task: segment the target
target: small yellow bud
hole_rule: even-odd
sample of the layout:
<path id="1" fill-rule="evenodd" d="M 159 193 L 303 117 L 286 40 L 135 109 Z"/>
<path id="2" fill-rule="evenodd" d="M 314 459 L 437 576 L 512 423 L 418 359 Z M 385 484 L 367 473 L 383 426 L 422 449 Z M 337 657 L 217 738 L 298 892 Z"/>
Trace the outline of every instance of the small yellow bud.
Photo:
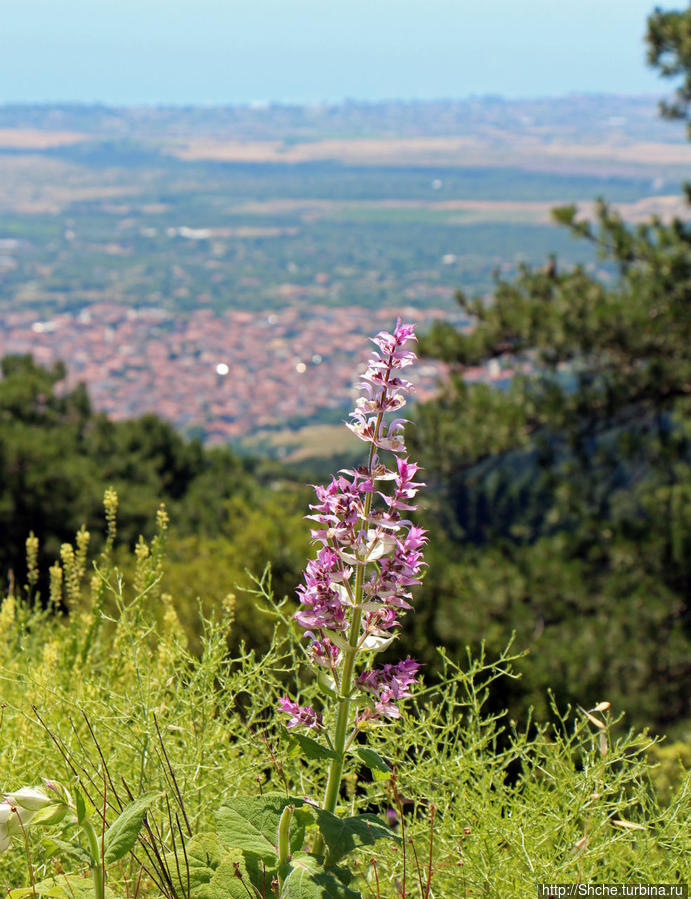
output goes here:
<path id="1" fill-rule="evenodd" d="M 140 535 L 134 550 L 135 559 L 136 561 L 133 585 L 136 593 L 141 594 L 151 584 L 151 566 L 149 562 L 150 556 L 150 549 L 143 536 Z"/>
<path id="2" fill-rule="evenodd" d="M 143 535 L 140 535 L 137 542 L 135 549 L 135 556 L 138 561 L 142 562 L 149 557 L 150 552 L 149 547 L 144 539 Z"/>
<path id="3" fill-rule="evenodd" d="M 63 564 L 65 588 L 66 593 L 65 597 L 69 605 L 74 607 L 78 603 L 79 597 L 79 575 L 74 550 L 71 544 L 65 543 L 60 546 L 60 556 Z"/>
<path id="4" fill-rule="evenodd" d="M 38 579 L 38 557 L 39 541 L 32 530 L 26 541 L 27 580 L 30 586 L 34 587 Z"/>
<path id="5" fill-rule="evenodd" d="M 157 526 L 159 530 L 163 533 L 168 529 L 169 522 L 169 518 L 166 507 L 164 503 L 162 503 L 157 511 L 156 518 Z"/>
<path id="6" fill-rule="evenodd" d="M 87 555 L 90 539 L 90 534 L 86 529 L 84 525 L 82 525 L 76 536 L 77 551 L 76 556 L 76 561 L 77 575 L 80 580 L 83 576 L 86 568 Z"/>
<path id="7" fill-rule="evenodd" d="M 14 597 L 10 595 L 5 598 L 0 609 L 0 640 L 4 640 L 7 634 L 12 628 L 14 624 L 16 608 Z"/>
<path id="8" fill-rule="evenodd" d="M 60 605 L 62 598 L 63 571 L 59 562 L 55 562 L 49 569 L 50 586 L 49 591 L 51 605 L 56 608 Z"/>
<path id="9" fill-rule="evenodd" d="M 105 491 L 103 500 L 107 525 L 107 539 L 108 543 L 112 544 L 116 535 L 116 524 L 118 504 L 118 497 L 116 492 L 113 487 L 108 487 Z"/>
<path id="10" fill-rule="evenodd" d="M 222 606 L 225 626 L 229 633 L 235 620 L 236 608 L 236 595 L 233 593 L 229 593 L 223 597 L 221 602 Z"/>

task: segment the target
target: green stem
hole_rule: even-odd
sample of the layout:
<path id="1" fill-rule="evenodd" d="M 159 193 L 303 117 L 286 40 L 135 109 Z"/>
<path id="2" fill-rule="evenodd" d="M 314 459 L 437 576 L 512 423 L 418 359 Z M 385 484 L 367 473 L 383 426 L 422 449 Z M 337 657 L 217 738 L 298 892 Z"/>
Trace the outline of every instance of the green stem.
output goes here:
<path id="1" fill-rule="evenodd" d="M 326 786 L 323 807 L 328 812 L 333 813 L 337 803 L 345 756 L 345 747 L 349 722 L 351 701 L 350 696 L 356 656 L 356 652 L 353 643 L 353 634 L 357 640 L 359 634 L 361 615 L 361 611 L 357 606 L 353 613 L 349 644 L 349 649 L 345 652 L 345 656 L 341 680 L 341 693 L 334 732 L 333 745 L 337 758 L 332 760 Z M 358 571 L 358 577 L 362 570 L 361 566 Z"/>
<path id="2" fill-rule="evenodd" d="M 90 853 L 91 869 L 94 885 L 94 895 L 95 899 L 105 899 L 105 884 L 102 863 L 100 841 L 92 824 L 88 821 L 82 821 L 81 826 L 87 838 Z"/>
<path id="3" fill-rule="evenodd" d="M 37 897 L 34 872 L 32 860 L 30 852 L 28 835 L 25 827 L 21 820 L 20 814 L 16 808 L 12 809 L 17 816 L 18 822 L 23 835 L 25 847 L 25 852 L 27 859 L 31 884 L 32 894 L 33 897 Z"/>
<path id="4" fill-rule="evenodd" d="M 330 763 L 322 808 L 333 815 L 338 799 L 344 766 L 346 741 L 349 724 L 353 676 L 359 643 L 362 612 L 361 606 L 365 567 L 365 563 L 358 562 L 353 597 L 353 613 L 349 629 L 348 648 L 345 652 L 340 682 L 340 690 L 339 703 L 334 730 L 333 746 L 336 757 Z M 365 498 L 362 524 L 359 531 L 367 529 L 372 502 L 373 493 L 368 493 Z M 323 853 L 324 845 L 323 836 L 319 834 L 315 840 L 314 853 L 319 856 Z M 371 443 L 367 468 L 370 473 L 375 450 L 375 442 Z M 375 430 L 376 441 L 384 414 L 380 412 L 377 418 Z"/>

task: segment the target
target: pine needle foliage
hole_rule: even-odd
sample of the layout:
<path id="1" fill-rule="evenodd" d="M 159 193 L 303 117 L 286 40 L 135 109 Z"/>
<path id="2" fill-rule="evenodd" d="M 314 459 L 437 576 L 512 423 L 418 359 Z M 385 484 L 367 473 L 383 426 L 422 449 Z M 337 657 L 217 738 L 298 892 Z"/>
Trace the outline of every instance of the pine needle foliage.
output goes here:
<path id="1" fill-rule="evenodd" d="M 598 685 L 637 721 L 665 730 L 691 719 L 691 606 L 691 526 L 691 230 L 687 217 L 628 225 L 616 209 L 599 199 L 589 221 L 575 205 L 553 210 L 555 222 L 594 248 L 597 265 L 568 267 L 552 256 L 544 266 L 521 266 L 515 279 L 498 278 L 491 297 L 456 296 L 468 324 L 462 331 L 448 323 L 436 323 L 423 343 L 424 351 L 449 363 L 450 377 L 440 398 L 420 408 L 413 444 L 434 492 L 426 525 L 442 556 L 464 560 L 452 574 L 436 565 L 427 584 L 425 629 L 458 655 L 469 640 L 475 646 L 488 636 L 487 615 L 478 623 L 474 597 L 480 592 L 489 598 L 493 650 L 501 646 L 515 629 L 520 647 L 531 650 L 530 662 L 522 667 L 527 676 L 517 690 L 503 697 L 518 711 L 541 703 L 546 683 L 552 685 L 562 701 L 574 701 Z M 691 7 L 681 11 L 655 11 L 648 20 L 649 62 L 679 85 L 673 102 L 662 107 L 667 116 L 688 120 L 691 95 Z M 480 365 L 498 375 L 499 384 L 470 382 L 468 368 Z M 455 580 L 461 583 L 461 596 L 447 589 Z"/>

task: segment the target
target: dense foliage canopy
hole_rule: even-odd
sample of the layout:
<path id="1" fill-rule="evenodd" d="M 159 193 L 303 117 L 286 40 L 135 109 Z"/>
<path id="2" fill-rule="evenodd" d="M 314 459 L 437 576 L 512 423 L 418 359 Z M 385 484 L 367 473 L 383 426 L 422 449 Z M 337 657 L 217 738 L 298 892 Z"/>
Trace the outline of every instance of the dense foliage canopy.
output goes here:
<path id="1" fill-rule="evenodd" d="M 438 565 L 431 566 L 423 628 L 455 646 L 484 641 L 497 650 L 515 629 L 519 646 L 532 650 L 524 666 L 523 699 L 542 704 L 539 693 L 548 683 L 562 698 L 586 703 L 604 696 L 639 719 L 665 726 L 691 715 L 691 301 L 691 227 L 683 220 L 627 226 L 614 209 L 600 200 L 595 223 L 582 220 L 575 205 L 555 210 L 556 221 L 594 246 L 609 275 L 597 280 L 583 266 L 562 268 L 554 257 L 543 268 L 524 267 L 514 281 L 498 280 L 491 300 L 458 294 L 459 304 L 476 322 L 471 332 L 461 333 L 446 323 L 433 328 L 424 346 L 428 353 L 449 362 L 454 373 L 440 400 L 421 408 L 416 439 L 437 498 L 430 515 L 445 542 Z M 666 75 L 685 75 L 676 104 L 663 107 L 668 116 L 689 117 L 691 9 L 680 13 L 654 13 L 649 22 L 650 60 Z M 463 367 L 493 361 L 512 375 L 503 390 L 463 381 Z"/>
<path id="2" fill-rule="evenodd" d="M 92 410 L 85 387 L 63 390 L 64 365 L 43 369 L 29 357 L 7 357 L 1 361 L 0 398 L 0 578 L 22 584 L 26 578 L 26 540 L 31 532 L 38 538 L 38 587 L 44 602 L 48 591 L 48 566 L 56 559 L 63 543 L 71 541 L 83 523 L 97 549 L 103 542 L 102 502 L 105 489 L 114 488 L 119 498 L 119 533 L 124 544 L 133 547 L 140 535 L 151 536 L 156 507 L 164 501 L 174 525 L 169 539 L 170 565 L 168 588 L 176 591 L 183 619 L 193 633 L 198 624 L 197 602 L 201 599 L 209 607 L 234 590 L 237 583 L 248 585 L 247 569 L 260 573 L 271 558 L 276 592 L 293 592 L 307 548 L 307 534 L 299 525 L 307 494 L 272 463 L 243 459 L 224 449 L 205 450 L 199 442 L 183 440 L 172 426 L 153 415 L 116 423 Z M 237 621 L 236 638 L 258 643 L 268 640 L 269 629 L 259 626 L 250 611 Z"/>

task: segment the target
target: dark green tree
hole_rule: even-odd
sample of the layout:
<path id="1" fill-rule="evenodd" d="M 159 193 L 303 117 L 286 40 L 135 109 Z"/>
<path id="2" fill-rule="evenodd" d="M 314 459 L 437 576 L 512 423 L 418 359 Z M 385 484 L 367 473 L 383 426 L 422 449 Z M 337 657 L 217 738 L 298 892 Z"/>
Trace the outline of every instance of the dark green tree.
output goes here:
<path id="1" fill-rule="evenodd" d="M 12 570 L 21 583 L 24 575 L 25 540 L 32 530 L 41 537 L 43 548 L 54 558 L 61 542 L 72 539 L 81 522 L 90 522 L 101 499 L 95 500 L 93 487 L 94 467 L 82 454 L 91 410 L 86 391 L 81 387 L 69 392 L 57 392 L 54 386 L 66 376 L 64 366 L 58 364 L 49 369 L 39 367 L 27 356 L 5 357 L 0 364 L 0 532 L 0 571 L 4 581 Z"/>
<path id="2" fill-rule="evenodd" d="M 689 121 L 691 108 L 691 10 L 675 11 L 665 11 L 657 7 L 648 20 L 647 38 L 649 63 L 657 68 L 662 76 L 681 80 L 672 102 L 665 101 L 661 102 L 661 113 L 667 117 Z M 691 123 L 689 123 L 689 134 L 691 137 Z"/>
<path id="3" fill-rule="evenodd" d="M 606 203 L 599 202 L 594 223 L 579 220 L 575 206 L 555 210 L 555 219 L 576 237 L 592 242 L 603 264 L 598 277 L 579 267 L 562 269 L 554 257 L 542 268 L 523 267 L 515 281 L 498 280 L 491 302 L 458 294 L 460 306 L 475 322 L 471 332 L 461 333 L 446 323 L 434 328 L 423 343 L 424 351 L 449 363 L 453 375 L 439 400 L 419 409 L 416 441 L 434 491 L 428 517 L 443 548 L 426 578 L 426 606 L 417 626 L 456 649 L 485 640 L 497 650 L 515 629 L 519 645 L 531 651 L 522 666 L 523 681 L 507 687 L 506 699 L 518 708 L 534 702 L 543 710 L 548 686 L 562 699 L 587 704 L 606 697 L 643 722 L 664 726 L 691 715 L 691 254 L 691 227 L 683 220 L 628 227 Z M 685 76 L 677 101 L 667 112 L 686 117 L 691 103 L 691 9 L 683 13 L 654 13 L 650 20 L 650 59 L 666 75 Z M 504 388 L 465 383 L 463 367 L 491 362 L 512 375 Z"/>

